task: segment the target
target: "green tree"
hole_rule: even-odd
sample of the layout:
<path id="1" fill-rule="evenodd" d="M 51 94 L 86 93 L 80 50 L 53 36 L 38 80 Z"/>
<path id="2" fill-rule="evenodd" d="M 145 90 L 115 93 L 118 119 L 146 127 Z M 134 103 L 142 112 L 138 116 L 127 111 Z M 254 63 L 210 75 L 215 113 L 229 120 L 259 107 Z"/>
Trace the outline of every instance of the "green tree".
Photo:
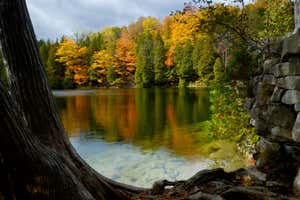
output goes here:
<path id="1" fill-rule="evenodd" d="M 183 50 L 181 49 L 183 49 L 182 45 L 178 44 L 177 44 L 175 49 L 174 52 L 174 66 L 176 66 L 172 69 L 174 70 L 168 70 L 169 73 L 167 74 L 172 77 L 174 77 L 175 76 L 177 80 L 178 83 L 179 79 L 179 72 L 180 66 L 182 62 L 183 54 Z M 170 76 L 169 79 L 170 81 Z"/>
<path id="2" fill-rule="evenodd" d="M 58 48 L 59 45 L 56 41 L 56 43 L 51 45 L 49 49 L 47 62 L 46 63 L 46 71 L 48 76 L 48 80 L 51 87 L 51 88 L 55 89 L 59 89 L 63 88 L 63 84 L 62 83 L 64 79 L 65 73 L 65 68 L 63 65 L 56 61 L 56 52 Z"/>
<path id="3" fill-rule="evenodd" d="M 56 61 L 56 52 L 59 45 L 58 41 L 54 43 L 49 40 L 45 41 L 41 39 L 38 43 L 42 62 L 44 67 L 45 67 L 48 77 L 49 85 L 50 83 L 51 88 L 55 89 L 59 89 L 63 87 L 62 83 L 64 78 L 65 67 Z"/>
<path id="4" fill-rule="evenodd" d="M 138 45 L 137 50 L 137 64 L 135 78 L 135 83 L 137 87 L 151 87 L 154 83 L 155 78 L 153 61 L 152 56 L 153 58 L 152 54 L 153 42 L 151 34 L 148 32 L 146 32 L 139 37 L 137 45 Z"/>
<path id="5" fill-rule="evenodd" d="M 213 43 L 208 39 L 205 40 L 198 44 L 198 45 L 202 47 L 201 49 L 201 53 L 199 55 L 199 60 L 195 59 L 193 63 L 194 69 L 199 77 L 199 78 L 203 83 L 207 84 L 209 80 L 211 80 L 213 77 L 213 67 L 215 60 L 215 54 L 213 46 Z"/>
<path id="6" fill-rule="evenodd" d="M 92 58 L 94 53 L 98 51 L 102 50 L 106 47 L 104 47 L 104 43 L 103 38 L 101 33 L 93 33 L 89 34 L 81 37 L 84 37 L 80 39 L 76 42 L 78 43 L 80 47 L 86 47 L 88 51 L 88 62 L 91 66 L 92 62 Z"/>
<path id="7" fill-rule="evenodd" d="M 104 29 L 103 30 L 101 33 L 102 39 L 100 40 L 103 40 L 103 45 L 104 49 L 108 51 L 113 55 L 115 54 L 116 44 L 117 46 L 117 40 L 120 38 L 121 34 L 121 28 L 117 27 L 108 27 Z"/>
<path id="8" fill-rule="evenodd" d="M 193 62 L 191 58 L 192 56 L 193 51 L 193 47 L 191 42 L 189 39 L 185 44 L 183 48 L 182 57 L 181 61 L 178 67 L 179 82 L 179 86 L 182 87 L 187 86 L 188 83 L 192 80 L 195 75 L 193 67 Z"/>
<path id="9" fill-rule="evenodd" d="M 154 38 L 153 49 L 153 59 L 155 78 L 155 84 L 157 85 L 161 85 L 165 83 L 166 83 L 166 76 L 165 74 L 166 68 L 164 63 L 165 59 L 165 55 L 164 44 L 160 35 L 158 35 Z"/>
<path id="10" fill-rule="evenodd" d="M 51 44 L 50 40 L 44 41 L 45 40 L 40 40 L 38 43 L 39 47 L 40 55 L 43 65 L 46 66 L 49 55 L 49 52 Z"/>
<path id="11" fill-rule="evenodd" d="M 106 74 L 106 79 L 109 85 L 112 86 L 116 80 L 117 79 L 117 75 L 116 75 L 115 71 L 114 71 L 112 66 L 110 66 L 107 71 Z"/>
<path id="12" fill-rule="evenodd" d="M 222 62 L 220 57 L 218 57 L 215 61 L 215 63 L 213 67 L 214 71 L 214 80 L 217 81 L 223 81 L 224 79 L 224 70 Z"/>

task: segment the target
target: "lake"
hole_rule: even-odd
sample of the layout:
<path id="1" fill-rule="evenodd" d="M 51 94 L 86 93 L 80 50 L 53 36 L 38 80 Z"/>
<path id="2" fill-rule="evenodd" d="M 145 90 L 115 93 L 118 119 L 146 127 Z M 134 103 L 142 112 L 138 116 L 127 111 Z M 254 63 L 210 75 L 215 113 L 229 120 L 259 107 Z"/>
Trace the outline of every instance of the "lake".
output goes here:
<path id="1" fill-rule="evenodd" d="M 200 170 L 222 167 L 230 171 L 247 166 L 247 158 L 239 153 L 236 143 L 225 140 L 210 141 L 206 138 L 209 133 L 200 132 L 202 122 L 210 120 L 211 112 L 210 108 L 209 93 L 206 89 L 174 89 L 110 89 L 86 90 L 54 91 L 62 120 L 72 143 L 81 156 L 95 169 L 105 176 L 120 182 L 142 187 L 150 187 L 154 181 L 163 179 L 174 180 L 187 179 Z"/>

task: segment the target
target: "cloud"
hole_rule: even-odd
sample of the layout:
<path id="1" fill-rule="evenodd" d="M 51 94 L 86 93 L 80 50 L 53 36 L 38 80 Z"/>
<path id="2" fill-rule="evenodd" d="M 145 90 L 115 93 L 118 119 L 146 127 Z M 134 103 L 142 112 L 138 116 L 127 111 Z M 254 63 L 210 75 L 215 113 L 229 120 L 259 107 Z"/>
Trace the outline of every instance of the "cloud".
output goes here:
<path id="1" fill-rule="evenodd" d="M 49 1 L 41 0 L 28 0 L 27 2 L 29 10 L 35 29 L 37 37 L 45 39 L 49 38 L 54 39 L 61 37 L 63 35 L 71 35 L 75 32 L 83 32 L 98 31 L 107 26 L 123 26 L 135 21 L 142 16 L 153 16 L 161 19 L 172 11 L 177 10 L 183 7 L 184 0 L 53 0 Z"/>

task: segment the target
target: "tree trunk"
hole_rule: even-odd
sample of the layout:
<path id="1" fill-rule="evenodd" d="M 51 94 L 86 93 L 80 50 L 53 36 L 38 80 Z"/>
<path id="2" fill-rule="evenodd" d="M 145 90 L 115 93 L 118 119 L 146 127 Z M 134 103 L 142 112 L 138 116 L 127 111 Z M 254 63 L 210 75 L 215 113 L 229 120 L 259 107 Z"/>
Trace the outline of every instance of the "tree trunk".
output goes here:
<path id="1" fill-rule="evenodd" d="M 131 195 L 144 190 L 117 183 L 102 176 L 86 164 L 74 150 L 67 137 L 55 105 L 52 94 L 47 82 L 47 77 L 40 58 L 36 39 L 26 5 L 25 0 L 0 0 L 0 43 L 8 73 L 9 87 L 5 87 L 3 81 L 0 81 L 0 200 L 2 195 L 7 199 L 72 199 L 76 200 L 101 199 L 129 199 Z"/>

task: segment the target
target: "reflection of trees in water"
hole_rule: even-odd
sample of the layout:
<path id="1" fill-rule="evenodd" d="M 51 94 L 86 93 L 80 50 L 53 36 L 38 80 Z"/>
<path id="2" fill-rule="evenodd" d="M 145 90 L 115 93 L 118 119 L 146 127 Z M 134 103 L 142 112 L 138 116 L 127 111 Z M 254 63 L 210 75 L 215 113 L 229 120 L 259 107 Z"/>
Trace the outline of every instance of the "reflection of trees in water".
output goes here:
<path id="1" fill-rule="evenodd" d="M 137 146 L 147 149 L 155 149 L 161 147 L 166 147 L 179 154 L 192 154 L 197 145 L 197 141 L 196 132 L 191 129 L 195 124 L 205 120 L 208 118 L 209 107 L 207 91 L 188 89 L 183 90 L 173 89 L 130 89 L 126 90 L 109 90 L 112 94 L 106 94 L 110 92 L 100 90 L 99 93 L 91 96 L 84 96 L 68 97 L 64 99 L 58 99 L 62 118 L 66 128 L 67 132 L 73 135 L 86 132 L 91 132 L 102 137 L 107 141 L 112 142 L 120 141 L 131 142 Z"/>
<path id="2" fill-rule="evenodd" d="M 90 125 L 90 116 L 88 115 L 90 111 L 90 103 L 89 99 L 85 96 L 74 96 L 76 97 L 72 97 L 60 98 L 58 100 L 58 105 L 60 109 L 61 113 L 61 117 L 66 130 L 68 133 L 72 133 L 74 135 L 78 135 L 82 132 L 89 130 L 91 126 Z"/>

